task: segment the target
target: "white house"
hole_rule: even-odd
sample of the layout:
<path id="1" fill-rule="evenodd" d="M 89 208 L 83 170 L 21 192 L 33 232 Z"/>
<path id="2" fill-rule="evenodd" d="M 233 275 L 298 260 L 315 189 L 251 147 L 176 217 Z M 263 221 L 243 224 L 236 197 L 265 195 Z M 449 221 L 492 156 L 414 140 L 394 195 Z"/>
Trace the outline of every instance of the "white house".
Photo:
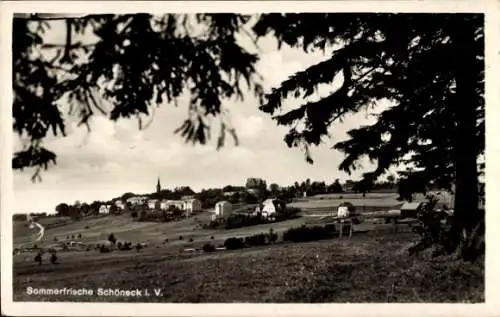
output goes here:
<path id="1" fill-rule="evenodd" d="M 147 198 L 146 196 L 134 196 L 127 199 L 127 202 L 132 204 L 133 205 L 137 205 L 142 204 L 146 202 Z"/>
<path id="2" fill-rule="evenodd" d="M 101 205 L 99 208 L 99 214 L 109 214 L 110 212 L 111 205 Z"/>
<path id="3" fill-rule="evenodd" d="M 150 209 L 154 209 L 156 208 L 156 204 L 158 200 L 156 199 L 149 199 L 147 205 L 148 203 L 148 208 Z"/>
<path id="4" fill-rule="evenodd" d="M 217 218 L 225 218 L 229 217 L 232 213 L 233 209 L 231 203 L 227 201 L 220 201 L 215 204 L 215 205 L 212 216 L 212 220 L 214 220 Z"/>
<path id="5" fill-rule="evenodd" d="M 187 214 L 189 215 L 194 212 L 198 212 L 202 210 L 202 205 L 200 200 L 196 199 L 187 199 L 189 200 L 185 200 L 185 204 L 184 204 Z"/>
<path id="6" fill-rule="evenodd" d="M 261 212 L 263 217 L 271 217 L 277 212 L 280 210 L 284 210 L 286 206 L 284 202 L 278 199 L 274 199 L 270 198 L 272 199 L 266 199 L 262 204 Z"/>
<path id="7" fill-rule="evenodd" d="M 349 210 L 347 206 L 339 206 L 337 210 L 337 217 L 340 218 L 347 218 L 351 215 L 350 214 Z"/>
<path id="8" fill-rule="evenodd" d="M 163 210 L 167 210 L 169 206 L 168 204 L 168 200 L 164 199 L 165 200 L 161 200 L 160 203 L 160 209 Z"/>
<path id="9" fill-rule="evenodd" d="M 123 201 L 122 200 L 118 200 L 116 201 L 115 202 L 115 206 L 120 209 L 122 210 L 125 209 L 125 205 Z"/>

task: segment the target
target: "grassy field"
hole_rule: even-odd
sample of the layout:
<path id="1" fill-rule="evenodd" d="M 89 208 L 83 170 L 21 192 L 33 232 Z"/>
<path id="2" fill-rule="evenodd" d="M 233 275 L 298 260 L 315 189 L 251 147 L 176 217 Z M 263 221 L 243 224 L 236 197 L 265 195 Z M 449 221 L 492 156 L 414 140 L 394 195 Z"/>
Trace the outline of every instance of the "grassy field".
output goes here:
<path id="1" fill-rule="evenodd" d="M 480 265 L 465 264 L 461 262 L 435 262 L 408 257 L 406 249 L 415 237 L 409 233 L 393 234 L 379 231 L 355 235 L 351 240 L 337 239 L 295 244 L 279 244 L 235 251 L 225 251 L 208 254 L 189 254 L 181 252 L 173 246 L 162 248 L 149 248 L 140 253 L 133 251 L 109 254 L 101 254 L 94 251 L 76 253 L 61 253 L 61 263 L 56 265 L 46 264 L 41 266 L 17 257 L 14 266 L 14 301 L 110 301 L 165 302 L 457 302 L 484 302 L 484 268 Z M 35 288 L 96 288 L 148 289 L 151 295 L 155 288 L 161 289 L 161 296 L 138 297 L 74 296 L 29 296 L 24 292 L 28 286 Z"/>
<path id="2" fill-rule="evenodd" d="M 189 253 L 182 251 L 188 247 L 201 247 L 206 241 L 221 245 L 226 238 L 266 232 L 271 228 L 279 233 L 285 230 L 320 218 L 304 217 L 317 211 L 319 205 L 333 208 L 345 200 L 352 202 L 363 199 L 360 195 L 341 199 L 331 195 L 296 202 L 304 205 L 304 216 L 282 222 L 228 230 L 194 230 L 197 224 L 208 222 L 210 214 L 205 211 L 194 218 L 169 223 L 135 222 L 129 215 L 111 216 L 75 222 L 53 219 L 49 221 L 58 224 L 46 230 L 45 240 L 37 245 L 49 245 L 54 243 L 54 237 L 64 241 L 67 236 L 83 234 L 82 242 L 95 242 L 104 240 L 113 232 L 117 239 L 135 242 L 148 242 L 148 247 L 139 253 L 132 251 L 101 253 L 96 251 L 60 252 L 58 264 L 45 263 L 40 266 L 33 261 L 34 254 L 25 253 L 14 257 L 13 277 L 14 281 L 14 301 L 127 301 L 150 302 L 443 302 L 484 301 L 484 264 L 465 264 L 459 261 L 439 261 L 409 257 L 406 250 L 417 238 L 405 225 L 400 225 L 400 233 L 390 232 L 391 225 L 366 222 L 355 227 L 355 234 L 351 240 L 337 238 L 314 242 L 293 244 L 280 242 L 269 246 L 211 253 Z M 146 297 L 66 296 L 35 296 L 26 294 L 26 287 L 41 288 L 84 288 L 97 290 L 97 288 L 148 289 L 151 296 Z M 32 232 L 22 223 L 14 223 L 14 246 L 18 247 L 33 241 Z M 365 199 L 378 200 L 391 203 L 392 194 L 375 194 Z M 153 296 L 154 287 L 162 290 L 161 296 Z M 393 206 L 380 204 L 371 208 L 389 208 Z"/>

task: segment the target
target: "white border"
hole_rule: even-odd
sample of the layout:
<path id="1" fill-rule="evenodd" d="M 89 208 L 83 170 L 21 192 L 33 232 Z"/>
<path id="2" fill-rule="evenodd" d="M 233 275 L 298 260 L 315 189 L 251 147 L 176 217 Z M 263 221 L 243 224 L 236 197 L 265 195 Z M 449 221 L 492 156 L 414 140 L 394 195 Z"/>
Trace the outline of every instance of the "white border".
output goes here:
<path id="1" fill-rule="evenodd" d="M 0 120 L 0 153 L 1 170 L 0 174 L 1 194 L 0 198 L 1 214 L 1 261 L 2 277 L 1 281 L 2 313 L 7 315 L 40 316 L 61 316 L 65 315 L 82 316 L 128 315 L 145 316 L 167 315 L 184 316 L 198 315 L 203 316 L 291 316 L 370 315 L 374 313 L 386 316 L 444 316 L 492 316 L 500 313 L 500 305 L 493 301 L 500 293 L 498 268 L 500 268 L 499 254 L 492 251 L 500 236 L 494 231 L 499 226 L 500 201 L 497 188 L 500 177 L 500 167 L 496 164 L 500 150 L 497 122 L 492 118 L 500 118 L 499 77 L 499 35 L 500 25 L 498 17 L 499 2 L 495 1 L 469 1 L 244 1 L 182 1 L 148 2 L 46 1 L 1 2 L 0 30 L 2 73 L 4 80 L 0 81 Z M 486 155 L 488 159 L 486 167 L 487 224 L 486 303 L 482 304 L 195 304 L 163 304 L 45 303 L 12 302 L 12 218 L 9 211 L 13 209 L 13 179 L 11 167 L 12 131 L 11 101 L 12 97 L 11 80 L 12 70 L 11 63 L 12 17 L 14 12 L 81 13 L 188 12 L 243 12 L 247 13 L 284 11 L 294 12 L 470 12 L 485 13 L 486 35 L 485 59 L 486 63 Z"/>

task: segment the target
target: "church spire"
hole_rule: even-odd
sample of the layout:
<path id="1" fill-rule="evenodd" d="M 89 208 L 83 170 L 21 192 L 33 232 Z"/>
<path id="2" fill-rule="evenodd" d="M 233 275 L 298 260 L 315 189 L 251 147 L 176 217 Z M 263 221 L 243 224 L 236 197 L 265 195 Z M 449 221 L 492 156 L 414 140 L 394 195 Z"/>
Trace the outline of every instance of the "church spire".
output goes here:
<path id="1" fill-rule="evenodd" d="M 158 179 L 156 187 L 156 191 L 158 194 L 161 190 L 160 178 L 158 176 Z"/>

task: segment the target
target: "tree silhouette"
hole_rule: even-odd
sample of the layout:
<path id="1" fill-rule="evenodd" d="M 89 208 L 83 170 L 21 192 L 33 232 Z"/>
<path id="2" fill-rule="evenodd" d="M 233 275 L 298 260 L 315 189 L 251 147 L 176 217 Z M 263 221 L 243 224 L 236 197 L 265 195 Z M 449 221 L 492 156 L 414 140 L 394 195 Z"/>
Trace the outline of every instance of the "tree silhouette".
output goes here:
<path id="1" fill-rule="evenodd" d="M 235 131 L 228 123 L 221 105 L 223 101 L 234 97 L 243 98 L 242 88 L 245 83 L 258 97 L 262 95 L 261 85 L 256 84 L 254 67 L 257 57 L 238 46 L 235 36 L 250 17 L 232 14 L 198 14 L 194 15 L 172 14 L 157 16 L 146 14 L 116 15 L 90 15 L 79 17 L 69 17 L 39 14 L 29 15 L 15 15 L 13 23 L 13 83 L 14 101 L 13 106 L 14 130 L 27 141 L 24 149 L 14 154 L 12 164 L 15 169 L 30 167 L 37 168 L 32 180 L 38 180 L 40 170 L 56 162 L 56 154 L 42 146 L 50 128 L 54 135 L 65 135 L 65 123 L 63 114 L 57 106 L 62 103 L 71 104 L 70 113 L 77 113 L 81 118 L 80 123 L 90 129 L 89 120 L 96 111 L 105 114 L 112 120 L 123 118 L 138 117 L 139 129 L 143 127 L 141 114 L 149 115 L 154 106 L 165 102 L 174 104 L 181 95 L 189 92 L 190 98 L 188 119 L 174 131 L 189 141 L 205 144 L 211 133 L 206 117 L 219 117 L 221 132 L 218 141 L 218 147 L 223 146 L 226 131 L 232 134 L 237 143 Z M 55 20 L 65 21 L 67 37 L 65 45 L 44 42 L 43 36 Z M 94 40 L 90 44 L 72 40 L 82 34 L 90 35 Z M 111 113 L 106 113 L 102 106 L 103 101 L 112 105 Z"/>
<path id="2" fill-rule="evenodd" d="M 471 220 L 477 211 L 478 195 L 478 158 L 484 151 L 484 16 L 479 14 L 270 14 L 262 17 L 253 29 L 260 37 L 272 32 L 283 43 L 306 50 L 324 50 L 334 45 L 340 46 L 328 59 L 293 75 L 267 95 L 261 110 L 272 115 L 278 124 L 292 127 L 284 139 L 289 147 L 304 147 L 307 161 L 313 162 L 309 152 L 309 145 L 318 145 L 328 133 L 328 128 L 349 114 L 371 107 L 378 101 L 389 100 L 392 106 L 378 114 L 376 123 L 348 131 L 349 139 L 337 143 L 333 146 L 347 155 L 338 168 L 349 173 L 357 168 L 361 158 L 367 157 L 376 164 L 376 170 L 364 174 L 364 180 L 371 184 L 391 166 L 402 163 L 410 163 L 421 169 L 421 178 L 448 188 L 453 180 L 456 184 L 455 207 L 452 235 L 457 244 L 462 228 L 471 231 L 475 223 Z M 341 76 L 342 84 L 328 96 L 317 101 L 306 102 L 298 108 L 276 114 L 281 108 L 282 100 L 290 96 L 305 98 L 312 95 L 320 84 L 330 84 L 336 76 Z M 302 122 L 305 128 L 299 129 L 296 122 Z"/>
<path id="3" fill-rule="evenodd" d="M 269 186 L 269 190 L 272 196 L 276 197 L 279 193 L 280 191 L 280 187 L 279 185 L 275 183 L 271 183 Z"/>

